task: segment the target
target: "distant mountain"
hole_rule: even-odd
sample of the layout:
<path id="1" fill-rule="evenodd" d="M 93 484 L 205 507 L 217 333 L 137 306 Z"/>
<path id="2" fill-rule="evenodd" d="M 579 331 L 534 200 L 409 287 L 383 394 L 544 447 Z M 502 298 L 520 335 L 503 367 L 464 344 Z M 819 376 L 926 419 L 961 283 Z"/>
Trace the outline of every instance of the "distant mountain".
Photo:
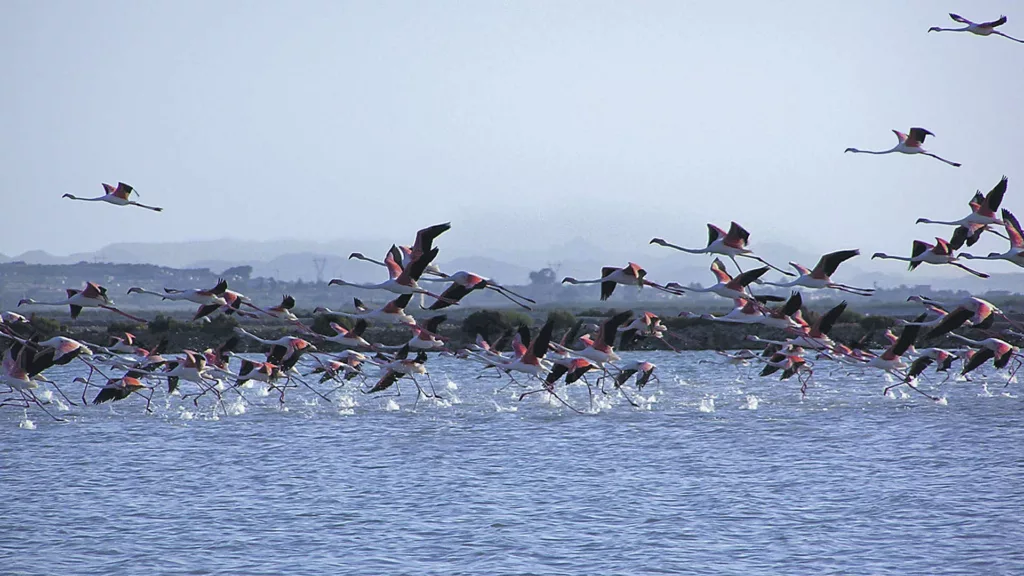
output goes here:
<path id="1" fill-rule="evenodd" d="M 347 259 L 352 250 L 360 250 L 374 258 L 381 258 L 390 242 L 378 239 L 338 240 L 323 242 L 284 239 L 258 242 L 225 239 L 203 241 L 168 243 L 115 243 L 96 251 L 59 256 L 36 250 L 10 257 L 0 255 L 0 261 L 24 261 L 31 264 L 73 264 L 81 261 L 150 264 L 178 268 L 207 268 L 215 274 L 237 265 L 253 266 L 253 275 L 288 280 L 316 281 L 320 263 L 323 281 L 338 277 L 354 282 L 379 282 L 386 277 L 383 269 L 370 263 Z M 613 241 L 604 249 L 578 236 L 540 250 L 519 250 L 513 242 L 477 255 L 462 248 L 445 248 L 443 241 L 439 266 L 448 271 L 466 270 L 512 285 L 526 285 L 531 271 L 551 266 L 559 279 L 569 275 L 581 279 L 597 279 L 603 266 L 623 266 L 632 260 L 648 270 L 648 279 L 659 283 L 676 282 L 685 285 L 696 282 L 706 287 L 716 281 L 708 269 L 715 257 L 708 255 L 692 255 L 653 245 L 618 247 Z M 995 273 L 986 281 L 951 267 L 922 267 L 912 273 L 893 263 L 873 263 L 866 254 L 843 264 L 836 275 L 837 281 L 861 287 L 883 287 L 927 285 L 976 291 L 997 290 L 1019 292 L 1024 285 L 1024 274 L 1007 272 Z M 780 268 L 791 271 L 790 260 L 812 268 L 820 256 L 785 244 L 767 242 L 755 245 L 756 253 Z M 770 281 L 787 280 L 780 272 L 770 271 L 763 278 Z M 761 266 L 753 260 L 740 258 L 739 263 L 745 269 Z M 721 257 L 731 271 L 735 269 L 727 257 Z M 998 269 L 1000 263 L 992 263 L 986 270 Z"/>

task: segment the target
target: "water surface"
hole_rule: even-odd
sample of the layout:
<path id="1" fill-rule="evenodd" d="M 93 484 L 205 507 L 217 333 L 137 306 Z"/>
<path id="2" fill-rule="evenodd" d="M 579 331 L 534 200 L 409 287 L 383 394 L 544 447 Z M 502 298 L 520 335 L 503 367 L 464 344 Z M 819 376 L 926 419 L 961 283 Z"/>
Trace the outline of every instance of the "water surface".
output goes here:
<path id="1" fill-rule="evenodd" d="M 226 395 L 228 416 L 206 401 L 199 407 L 159 393 L 148 416 L 139 397 L 109 405 L 65 408 L 66 424 L 51 421 L 40 411 L 0 408 L 0 535 L 0 572 L 7 574 L 863 574 L 1024 574 L 1023 439 L 1019 385 L 995 374 L 969 382 L 921 385 L 946 400 L 938 404 L 914 393 L 880 394 L 887 381 L 876 372 L 849 373 L 820 365 L 804 399 L 797 383 L 758 378 L 747 370 L 722 366 L 711 353 L 647 354 L 659 367 L 661 382 L 630 394 L 642 407 L 634 408 L 619 396 L 598 394 L 591 414 L 580 415 L 537 395 L 518 402 L 520 390 L 478 375 L 473 365 L 438 357 L 427 364 L 445 401 L 415 400 L 414 388 L 405 384 L 398 398 L 373 398 L 342 388 L 326 403 L 307 391 L 291 390 L 283 408 L 259 387 L 247 391 L 248 405 Z M 585 387 L 570 392 L 571 404 L 590 410 Z M 69 382 L 77 370 L 47 372 L 57 382 Z"/>

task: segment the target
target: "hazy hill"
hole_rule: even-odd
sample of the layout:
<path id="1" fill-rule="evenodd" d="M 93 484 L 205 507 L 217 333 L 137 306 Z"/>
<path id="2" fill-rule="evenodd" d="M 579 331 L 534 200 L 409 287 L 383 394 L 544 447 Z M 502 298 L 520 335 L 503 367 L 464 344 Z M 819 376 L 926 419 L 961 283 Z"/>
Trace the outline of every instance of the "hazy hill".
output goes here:
<path id="1" fill-rule="evenodd" d="M 359 250 L 374 258 L 382 258 L 390 243 L 381 239 L 337 240 L 318 242 L 285 239 L 254 242 L 227 239 L 174 243 L 114 243 L 94 252 L 75 253 L 63 256 L 35 250 L 11 257 L 0 255 L 0 261 L 24 261 L 31 264 L 70 264 L 81 262 L 139 263 L 178 268 L 207 268 L 216 273 L 237 265 L 253 266 L 253 275 L 291 281 L 297 280 L 312 281 L 317 279 L 317 261 L 323 261 L 323 280 L 338 277 L 355 282 L 378 282 L 387 277 L 379 266 L 347 258 L 351 252 Z M 632 260 L 649 270 L 648 279 L 659 283 L 678 282 L 684 285 L 696 282 L 706 286 L 716 281 L 709 270 L 713 256 L 693 255 L 654 245 L 618 247 L 611 241 L 605 249 L 578 237 L 569 237 L 564 241 L 541 251 L 518 250 L 513 242 L 482 254 L 466 253 L 465 248 L 452 248 L 439 241 L 442 251 L 438 263 L 446 270 L 467 270 L 513 285 L 527 284 L 530 271 L 552 267 L 559 279 L 569 275 L 581 279 L 595 279 L 603 266 L 621 266 Z M 1006 263 L 988 263 L 985 270 L 1002 270 L 986 281 L 950 267 L 922 267 L 911 274 L 899 263 L 872 263 L 867 254 L 843 264 L 836 277 L 842 282 L 862 287 L 930 284 L 936 288 L 951 287 L 973 291 L 1000 290 L 1018 292 L 1024 284 L 1024 276 Z M 812 268 L 820 256 L 783 244 L 766 242 L 755 246 L 757 253 L 773 264 L 787 270 L 791 260 Z M 789 280 L 776 271 L 770 271 L 763 278 L 770 281 Z M 760 265 L 754 261 L 740 258 L 739 263 L 746 269 Z M 723 259 L 732 270 L 731 261 Z"/>

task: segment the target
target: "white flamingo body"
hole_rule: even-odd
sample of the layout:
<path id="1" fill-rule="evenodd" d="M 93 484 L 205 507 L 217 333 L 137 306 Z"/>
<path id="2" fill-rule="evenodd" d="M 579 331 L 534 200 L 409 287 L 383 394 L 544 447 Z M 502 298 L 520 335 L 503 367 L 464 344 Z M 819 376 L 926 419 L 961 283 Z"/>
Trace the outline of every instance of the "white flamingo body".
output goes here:
<path id="1" fill-rule="evenodd" d="M 1012 263 L 1020 267 L 1024 267 L 1024 234 L 1015 216 L 1007 210 L 1003 208 L 1002 213 L 1002 218 L 1010 245 L 1007 251 L 1002 253 L 993 252 L 986 256 L 978 256 L 966 253 L 960 255 L 966 259 L 991 260 L 1004 260 Z"/>
<path id="2" fill-rule="evenodd" d="M 987 22 L 975 23 L 954 13 L 949 13 L 950 18 L 957 22 L 966 25 L 961 28 L 949 28 L 933 27 L 929 28 L 928 32 L 966 32 L 975 35 L 985 37 L 992 35 L 996 35 L 1001 36 L 1019 43 L 1024 43 L 1024 40 L 1018 39 L 996 30 L 997 27 L 1005 24 L 1007 20 L 1006 16 L 1001 16 L 998 20 Z"/>
<path id="3" fill-rule="evenodd" d="M 948 242 L 941 238 L 936 238 L 936 245 L 917 240 L 913 241 L 912 253 L 911 257 L 894 256 L 879 252 L 872 255 L 872 260 L 877 258 L 903 261 L 909 263 L 908 270 L 913 270 L 922 263 L 936 265 L 953 265 L 981 278 L 989 278 L 988 274 L 976 271 L 958 262 L 959 257 L 954 254 Z"/>
<path id="4" fill-rule="evenodd" d="M 719 254 L 729 257 L 739 269 L 736 257 L 743 257 L 755 260 L 787 276 L 792 276 L 791 273 L 772 265 L 759 256 L 754 255 L 747 245 L 749 241 L 749 232 L 741 226 L 735 222 L 731 222 L 728 232 L 708 222 L 708 241 L 706 247 L 698 249 L 686 248 L 672 244 L 660 238 L 653 238 L 650 243 L 667 247 L 691 254 Z"/>
<path id="5" fill-rule="evenodd" d="M 107 295 L 105 288 L 89 281 L 83 290 L 66 289 L 67 297 L 64 301 L 46 302 L 39 302 L 30 298 L 19 301 L 18 306 L 25 305 L 70 306 L 72 318 L 77 318 L 82 308 L 101 308 L 115 312 L 138 322 L 145 322 L 145 320 L 126 313 L 114 307 L 113 303 Z"/>
<path id="6" fill-rule="evenodd" d="M 79 197 L 69 194 L 64 194 L 63 197 L 74 200 L 94 202 L 104 202 L 118 206 L 135 206 L 158 212 L 164 210 L 159 207 L 150 206 L 141 204 L 130 199 L 132 193 L 138 194 L 130 185 L 120 182 L 117 187 L 104 183 L 102 184 L 106 193 L 104 196 L 93 198 L 85 198 Z"/>
<path id="7" fill-rule="evenodd" d="M 916 127 L 910 129 L 909 134 L 893 130 L 898 139 L 898 143 L 892 149 L 881 151 L 876 151 L 862 150 L 855 148 L 847 148 L 845 152 L 859 153 L 879 155 L 894 153 L 898 153 L 911 155 L 918 154 L 929 156 L 955 167 L 961 167 L 960 163 L 952 162 L 927 151 L 922 146 L 924 139 L 929 135 L 935 136 L 930 132 L 923 128 Z"/>

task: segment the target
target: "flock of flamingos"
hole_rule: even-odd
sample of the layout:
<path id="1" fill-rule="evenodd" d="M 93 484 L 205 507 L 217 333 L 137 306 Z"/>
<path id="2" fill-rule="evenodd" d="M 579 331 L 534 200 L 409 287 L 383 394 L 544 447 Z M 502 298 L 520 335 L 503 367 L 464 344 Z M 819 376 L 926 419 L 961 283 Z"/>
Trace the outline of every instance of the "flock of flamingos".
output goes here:
<path id="1" fill-rule="evenodd" d="M 476 363 L 525 388 L 519 398 L 541 393 L 577 412 L 558 389 L 579 382 L 591 390 L 588 374 L 603 391 L 608 384 L 632 404 L 627 385 L 640 389 L 656 378 L 654 364 L 641 360 L 623 361 L 614 351 L 643 338 L 657 339 L 670 349 L 668 329 L 654 313 L 625 311 L 594 325 L 578 324 L 557 337 L 551 318 L 536 331 L 524 326 L 492 343 L 478 336 L 475 345 L 452 350 L 437 330 L 446 317 L 438 314 L 416 320 L 407 310 L 418 295 L 420 310 L 437 311 L 460 303 L 475 291 L 491 290 L 526 310 L 536 302 L 484 277 L 464 271 L 447 274 L 434 265 L 439 249 L 433 244 L 451 225 L 447 223 L 421 229 L 411 245 L 393 245 L 381 261 L 356 253 L 349 256 L 385 267 L 389 278 L 378 284 L 354 284 L 335 278 L 329 284 L 388 291 L 397 296 L 379 309 L 368 309 L 356 298 L 353 311 L 314 310 L 352 318 L 351 329 L 332 322 L 333 336 L 314 335 L 292 311 L 296 301 L 287 295 L 276 307 L 260 307 L 222 281 L 212 288 L 150 290 L 133 286 L 127 292 L 195 303 L 197 322 L 217 313 L 247 317 L 274 317 L 292 323 L 300 333 L 266 340 L 241 329 L 219 348 L 168 355 L 159 346 L 144 348 L 130 333 L 99 346 L 60 336 L 43 339 L 26 317 L 6 310 L 0 317 L 0 337 L 7 342 L 0 378 L 7 389 L 0 392 L 0 406 L 35 407 L 57 420 L 62 419 L 47 408 L 55 390 L 70 405 L 77 405 L 56 383 L 43 375 L 49 368 L 79 362 L 89 373 L 73 380 L 81 386 L 81 402 L 95 404 L 140 396 L 148 409 L 157 389 L 198 403 L 202 397 L 223 409 L 224 394 L 239 394 L 258 381 L 284 401 L 287 390 L 302 385 L 329 402 L 329 394 L 342 385 L 358 385 L 366 394 L 378 394 L 409 380 L 417 387 L 417 398 L 438 398 L 427 372 L 428 351 Z M 783 335 L 780 340 L 749 339 L 766 344 L 764 351 L 718 352 L 727 364 L 761 363 L 761 376 L 797 377 L 804 394 L 815 363 L 827 361 L 881 370 L 895 377 L 889 389 L 902 385 L 937 401 L 915 384 L 932 364 L 949 378 L 957 361 L 964 376 L 990 361 L 996 370 L 1016 371 L 1023 363 L 1013 342 L 1024 338 L 1024 329 L 993 304 L 974 296 L 947 303 L 914 296 L 925 309 L 914 321 L 899 321 L 899 335 L 887 330 L 888 347 L 875 353 L 865 342 L 840 343 L 828 334 L 848 305 L 845 301 L 809 323 L 803 318 L 801 293 L 795 290 L 788 299 L 753 294 L 758 285 L 839 291 L 869 297 L 874 290 L 846 285 L 832 279 L 840 264 L 860 254 L 859 250 L 842 250 L 823 255 L 812 269 L 790 261 L 793 273 L 772 265 L 749 249 L 750 232 L 733 221 L 727 230 L 709 223 L 707 245 L 689 249 L 655 237 L 651 243 L 687 253 L 716 255 L 710 268 L 718 283 L 702 289 L 734 302 L 728 314 L 700 316 L 707 321 L 767 325 Z M 958 219 L 916 221 L 953 227 L 951 234 L 932 243 L 915 240 L 909 257 L 875 253 L 872 258 L 908 261 L 911 271 L 922 264 L 954 266 L 984 279 L 986 274 L 967 266 L 962 260 L 1005 260 L 1024 268 L 1024 233 L 1015 215 L 1001 206 L 1009 184 L 1005 176 L 986 194 L 977 191 L 968 201 L 970 212 Z M 618 285 L 650 288 L 677 295 L 693 290 L 677 283 L 655 284 L 640 265 L 629 263 L 623 267 L 604 267 L 596 278 L 584 280 L 567 277 L 562 283 L 600 285 L 600 300 L 609 299 Z M 24 299 L 18 305 L 68 306 L 73 319 L 85 308 L 103 308 L 142 323 L 146 321 L 116 308 L 104 287 L 90 281 L 81 289 L 68 289 L 66 299 L 47 303 Z M 847 148 L 848 153 L 926 155 L 957 168 L 961 165 L 924 150 L 923 144 L 931 132 L 916 126 L 905 133 L 894 130 L 899 142 L 889 150 L 872 151 Z M 365 328 L 374 323 L 407 326 L 411 337 L 403 347 L 388 347 L 364 339 Z M 66 198 L 163 211 L 132 200 L 139 195 L 132 186 L 120 182 L 116 187 L 103 183 L 106 195 L 95 198 Z M 950 13 L 962 28 L 928 30 L 1003 36 L 1021 43 L 997 30 L 1007 18 L 977 24 Z M 986 231 L 1008 240 L 1008 250 L 982 256 L 956 252 L 974 245 Z M 264 362 L 236 357 L 232 350 L 242 337 L 253 340 L 267 348 Z M 772 284 L 760 278 L 772 268 L 793 279 Z M 343 348 L 341 353 L 321 352 L 313 342 Z M 973 340 L 953 331 L 967 328 L 984 337 Z M 743 271 L 738 260 L 742 258 L 760 266 Z M 958 344 L 954 350 L 939 347 L 943 341 Z M 722 256 L 738 269 L 731 274 Z M 428 283 L 444 286 L 443 290 L 429 290 Z M 914 348 L 922 338 L 928 347 Z M 426 377 L 427 389 L 416 377 Z"/>

